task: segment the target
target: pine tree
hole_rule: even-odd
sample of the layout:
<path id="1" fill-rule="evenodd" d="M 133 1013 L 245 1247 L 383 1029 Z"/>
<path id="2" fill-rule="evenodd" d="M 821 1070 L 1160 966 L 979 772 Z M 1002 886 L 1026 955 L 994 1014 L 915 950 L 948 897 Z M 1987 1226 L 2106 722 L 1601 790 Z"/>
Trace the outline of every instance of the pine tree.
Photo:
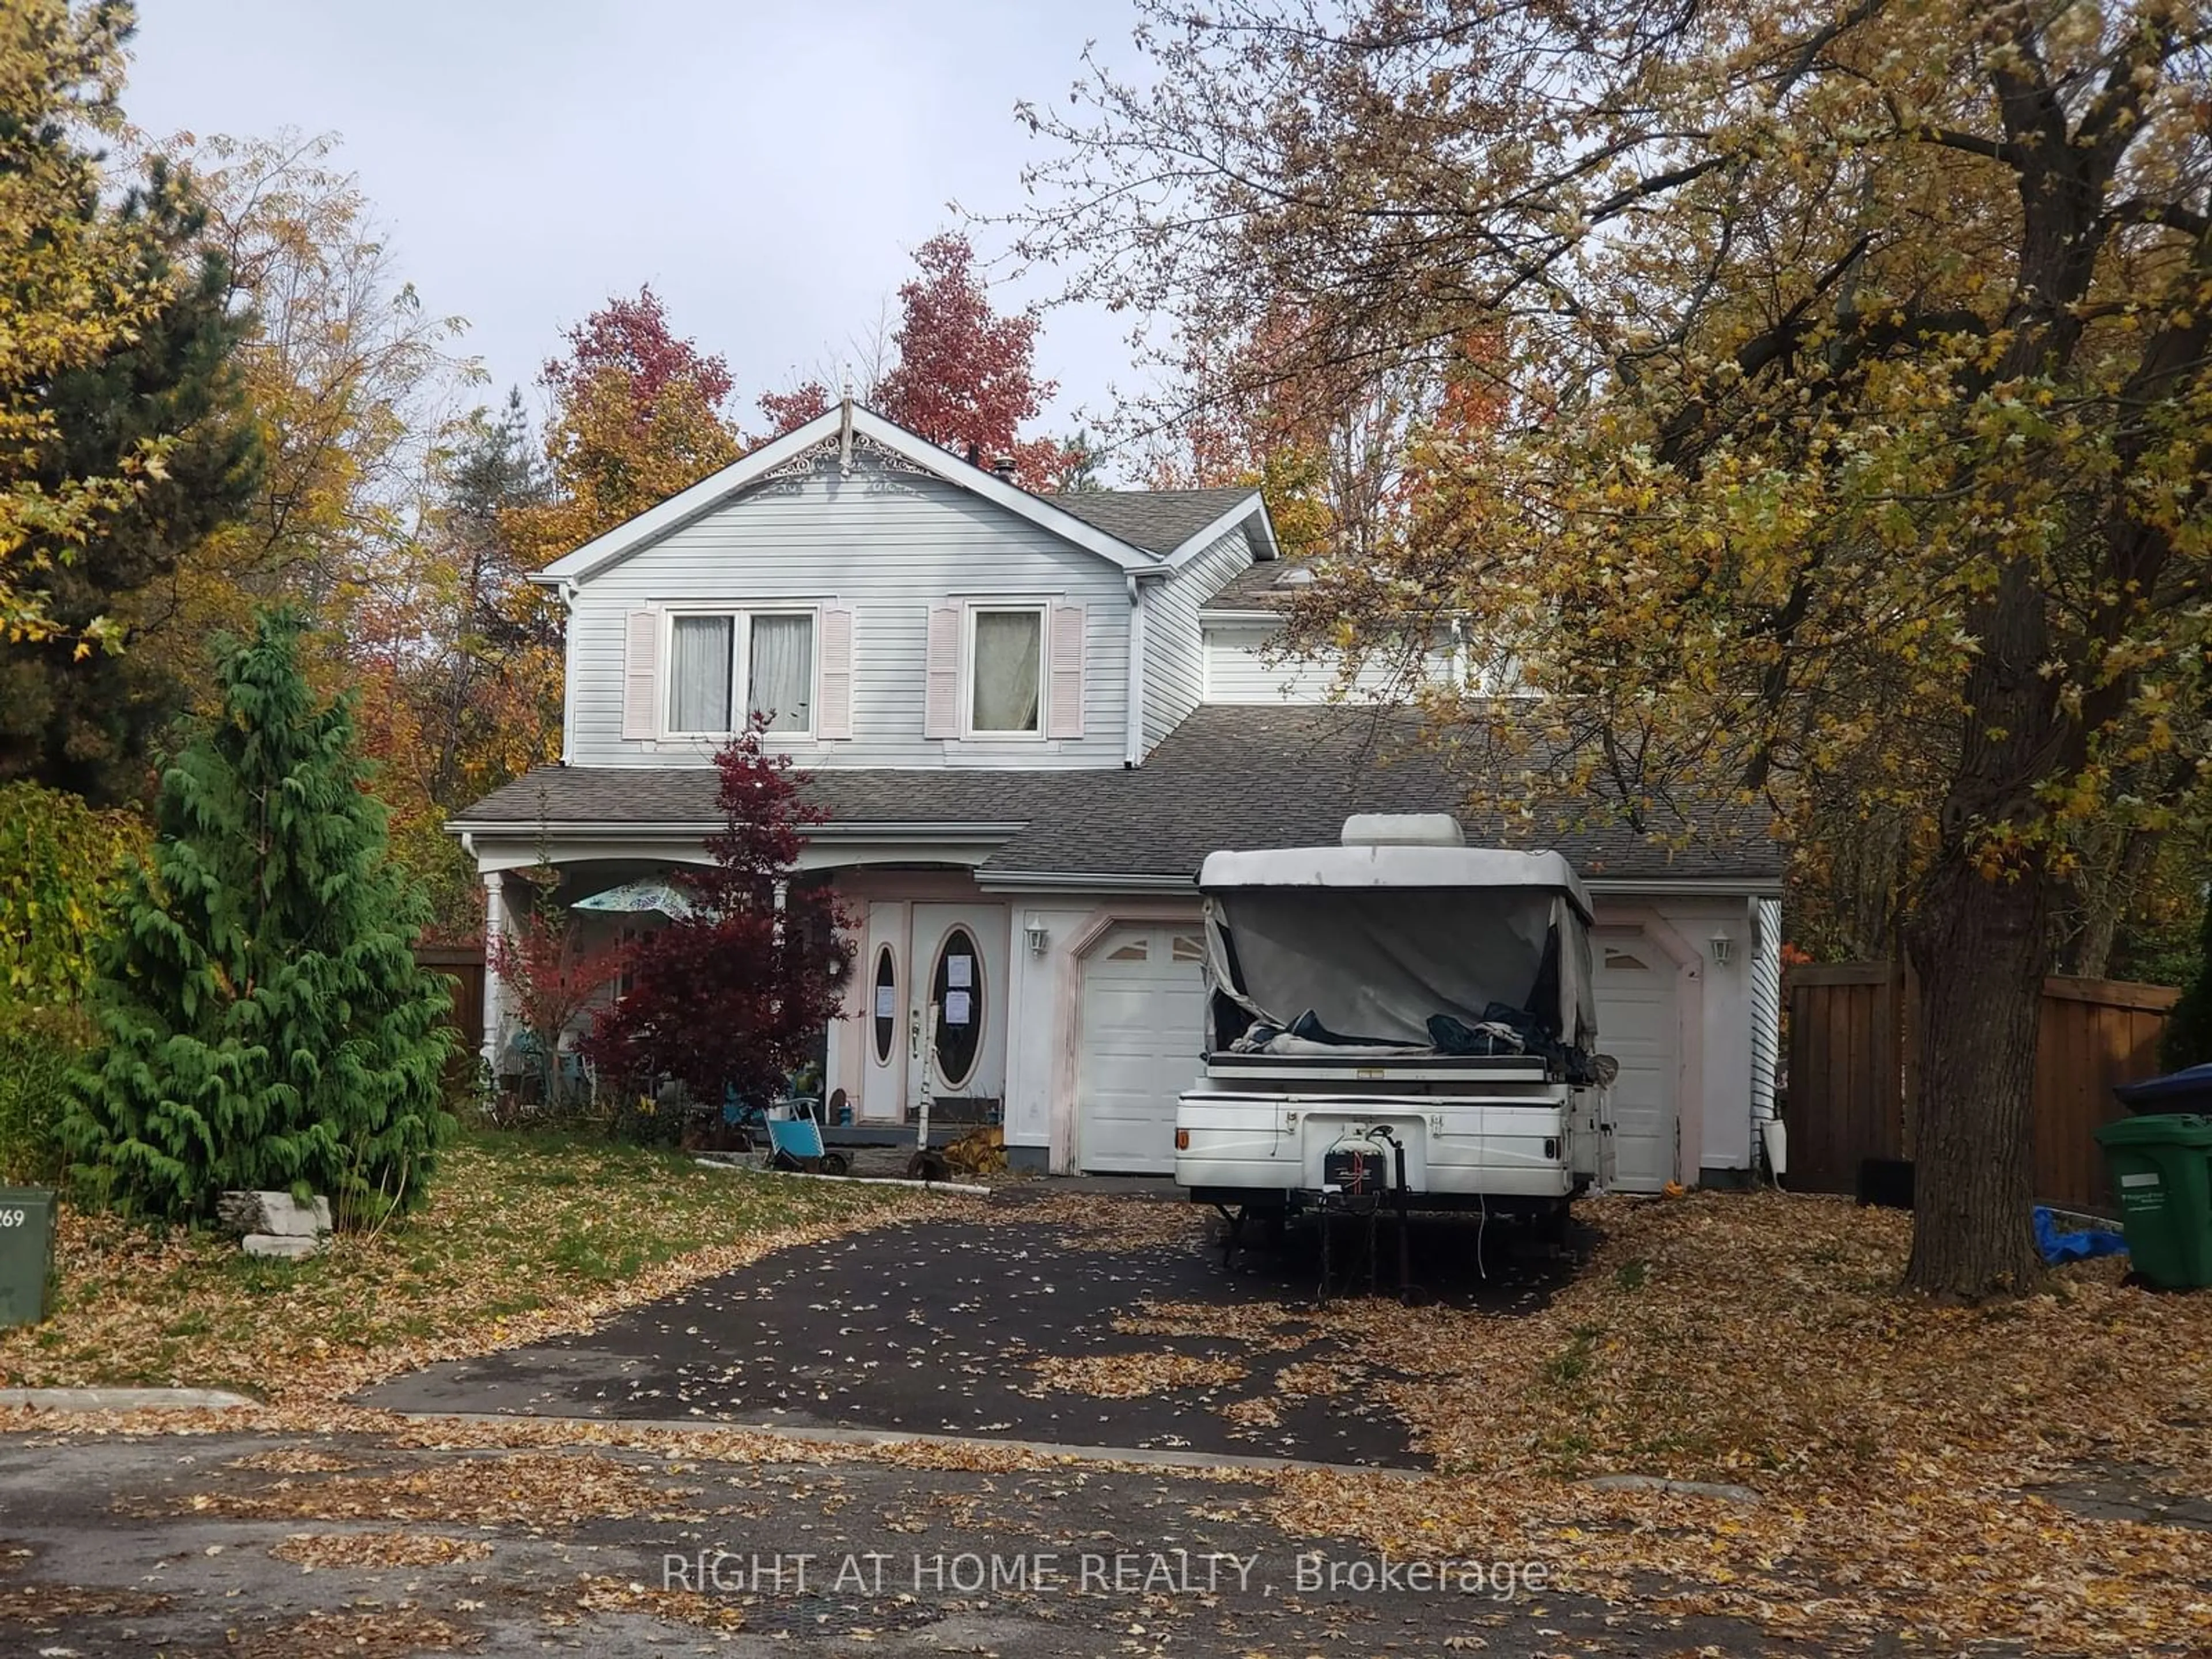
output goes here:
<path id="1" fill-rule="evenodd" d="M 149 321 L 95 359 L 50 379 L 41 394 L 52 427 L 27 477 L 55 497 L 123 468 L 128 457 L 156 441 L 165 446 L 160 477 L 148 477 L 82 539 L 49 535 L 27 544 L 40 565 L 42 611 L 58 632 L 0 639 L 0 778 L 21 777 L 85 796 L 96 805 L 145 799 L 155 771 L 149 758 L 191 701 L 188 663 L 174 647 L 181 627 L 173 578 L 192 549 L 243 514 L 254 495 L 262 467 L 261 438 L 247 409 L 240 355 L 252 320 L 233 303 L 230 268 L 222 252 L 206 244 L 206 212 L 186 179 L 158 156 L 114 213 L 143 234 L 142 274 L 167 296 Z M 83 652 L 81 641 L 102 628 L 113 648 Z"/>
<path id="2" fill-rule="evenodd" d="M 441 1072 L 451 1042 L 441 1020 L 448 994 L 413 960 L 421 900 L 386 854 L 384 808 L 368 793 L 348 703 L 319 703 L 298 665 L 299 617 L 264 614 L 251 641 L 226 648 L 220 665 L 221 715 L 166 774 L 158 804 L 152 870 L 132 878 L 97 956 L 94 1007 L 102 1041 L 76 1082 L 64 1133 L 89 1193 L 124 1211 L 186 1221 L 206 1216 L 224 1189 L 289 1189 L 329 1194 L 342 1225 L 364 1224 L 421 1202 L 452 1121 L 441 1105 Z"/>

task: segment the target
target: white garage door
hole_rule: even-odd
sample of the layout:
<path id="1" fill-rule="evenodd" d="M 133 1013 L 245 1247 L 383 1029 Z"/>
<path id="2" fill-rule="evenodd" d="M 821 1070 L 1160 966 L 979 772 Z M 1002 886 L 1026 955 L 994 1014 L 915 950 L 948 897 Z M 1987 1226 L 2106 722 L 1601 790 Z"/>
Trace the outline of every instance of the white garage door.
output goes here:
<path id="1" fill-rule="evenodd" d="M 1200 1075 L 1203 1018 L 1202 945 L 1197 927 L 1123 923 L 1102 938 L 1084 961 L 1078 1085 L 1078 1164 L 1093 1172 L 1167 1174 L 1174 1169 L 1173 1129 L 1177 1097 Z"/>
<path id="2" fill-rule="evenodd" d="M 1597 939 L 1596 989 L 1600 1050 L 1616 1058 L 1620 1068 L 1612 1091 L 1617 1190 L 1656 1192 L 1675 1176 L 1677 1138 L 1678 1022 L 1674 964 L 1641 933 Z"/>

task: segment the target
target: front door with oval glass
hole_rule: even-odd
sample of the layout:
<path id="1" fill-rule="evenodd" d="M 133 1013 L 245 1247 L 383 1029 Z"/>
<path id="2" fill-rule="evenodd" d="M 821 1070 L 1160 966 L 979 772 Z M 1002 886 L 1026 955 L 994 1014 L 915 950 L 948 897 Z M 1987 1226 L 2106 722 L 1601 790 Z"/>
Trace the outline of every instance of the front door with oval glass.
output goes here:
<path id="1" fill-rule="evenodd" d="M 908 1011 L 910 1107 L 919 1105 L 919 1091 L 925 1080 L 933 1097 L 999 1100 L 1002 1097 L 1006 1033 L 1008 912 L 1001 906 L 916 903 L 913 908 L 912 971 L 914 999 Z"/>

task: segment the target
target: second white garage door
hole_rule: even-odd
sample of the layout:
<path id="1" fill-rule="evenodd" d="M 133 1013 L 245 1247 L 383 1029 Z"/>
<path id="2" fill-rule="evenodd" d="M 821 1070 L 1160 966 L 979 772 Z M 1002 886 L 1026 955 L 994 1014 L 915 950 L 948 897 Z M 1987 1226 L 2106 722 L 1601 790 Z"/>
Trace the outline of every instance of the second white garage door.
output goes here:
<path id="1" fill-rule="evenodd" d="M 1674 965 L 1640 932 L 1598 940 L 1595 985 L 1600 1051 L 1614 1056 L 1620 1068 L 1612 1090 L 1616 1189 L 1632 1192 L 1656 1192 L 1675 1177 L 1678 1127 L 1678 1018 Z"/>
<path id="2" fill-rule="evenodd" d="M 1121 924 L 1100 939 L 1083 962 L 1078 1076 L 1078 1164 L 1088 1172 L 1172 1174 L 1174 1121 L 1177 1097 L 1200 1074 L 1203 1011 L 1202 945 L 1196 925 Z"/>

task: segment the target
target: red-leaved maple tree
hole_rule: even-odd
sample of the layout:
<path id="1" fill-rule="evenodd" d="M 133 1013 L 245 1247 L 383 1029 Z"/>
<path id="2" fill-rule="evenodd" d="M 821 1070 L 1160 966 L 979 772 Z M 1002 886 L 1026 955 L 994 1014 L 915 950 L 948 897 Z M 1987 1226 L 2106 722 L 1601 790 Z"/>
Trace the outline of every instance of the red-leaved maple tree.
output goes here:
<path id="1" fill-rule="evenodd" d="M 767 437 L 770 439 L 788 433 L 827 412 L 834 401 L 828 387 L 817 380 L 809 380 L 785 391 L 762 393 L 756 401 L 770 424 Z"/>
<path id="2" fill-rule="evenodd" d="M 631 988 L 596 1021 L 583 1051 L 604 1073 L 643 1092 L 664 1077 L 681 1081 L 696 1101 L 719 1106 L 729 1090 L 745 1100 L 763 1101 L 781 1093 L 787 1074 L 808 1059 L 823 1024 L 837 1016 L 854 947 L 839 932 L 846 921 L 828 890 L 793 881 L 804 825 L 819 817 L 798 799 L 802 778 L 791 771 L 788 757 L 767 752 L 763 715 L 757 714 L 715 757 L 724 830 L 707 841 L 711 866 L 680 877 L 693 911 L 631 945 L 626 965 Z"/>
<path id="3" fill-rule="evenodd" d="M 1018 432 L 1055 392 L 1056 383 L 1037 380 L 1032 365 L 1039 319 L 1032 312 L 1002 317 L 994 313 L 966 237 L 945 232 L 923 243 L 915 255 L 921 273 L 897 290 L 902 318 L 892 337 L 898 359 L 874 390 L 873 403 L 884 416 L 919 435 L 988 466 L 1011 457 L 1017 482 L 1032 490 L 1053 489 L 1070 461 L 1065 445 L 1050 439 L 1023 441 Z"/>
<path id="4" fill-rule="evenodd" d="M 507 1006 L 536 1042 L 544 1099 L 548 1104 L 560 1104 L 559 1042 L 569 1027 L 617 979 L 623 968 L 624 949 L 619 943 L 587 944 L 568 912 L 549 902 L 524 910 L 509 928 L 489 941 L 489 963 L 501 982 Z"/>
<path id="5" fill-rule="evenodd" d="M 734 381 L 725 357 L 701 350 L 694 339 L 676 337 L 668 324 L 664 302 L 648 286 L 642 286 L 635 300 L 615 296 L 581 323 L 562 331 L 569 353 L 545 362 L 540 377 L 558 401 L 571 401 L 597 377 L 612 369 L 623 374 L 640 416 L 650 420 L 662 395 L 677 382 L 697 394 L 708 409 L 717 409 L 730 395 Z"/>

